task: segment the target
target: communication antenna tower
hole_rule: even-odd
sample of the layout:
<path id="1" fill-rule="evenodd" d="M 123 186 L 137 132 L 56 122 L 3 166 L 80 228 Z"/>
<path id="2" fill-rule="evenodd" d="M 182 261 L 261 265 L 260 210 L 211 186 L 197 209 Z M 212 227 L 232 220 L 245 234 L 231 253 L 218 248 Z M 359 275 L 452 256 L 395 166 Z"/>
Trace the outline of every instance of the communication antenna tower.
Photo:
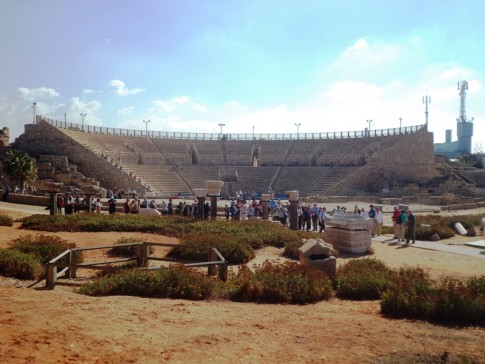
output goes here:
<path id="1" fill-rule="evenodd" d="M 426 129 L 428 125 L 428 106 L 431 102 L 431 96 L 425 95 L 427 96 L 423 96 L 423 102 L 425 105 L 425 113 Z"/>

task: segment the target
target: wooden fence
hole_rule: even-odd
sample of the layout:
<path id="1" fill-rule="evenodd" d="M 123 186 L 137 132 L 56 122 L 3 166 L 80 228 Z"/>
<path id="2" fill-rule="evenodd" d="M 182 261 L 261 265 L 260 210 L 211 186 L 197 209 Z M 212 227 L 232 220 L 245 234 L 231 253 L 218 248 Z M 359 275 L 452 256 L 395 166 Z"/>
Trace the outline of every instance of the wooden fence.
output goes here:
<path id="1" fill-rule="evenodd" d="M 136 262 L 137 267 L 148 269 L 160 269 L 160 267 L 152 268 L 148 268 L 148 263 L 150 260 L 157 261 L 168 261 L 175 262 L 175 260 L 168 258 L 164 258 L 150 257 L 149 253 L 151 246 L 175 247 L 178 244 L 146 242 L 131 243 L 90 247 L 81 247 L 69 249 L 58 255 L 47 263 L 46 288 L 53 289 L 58 279 L 64 275 L 66 278 L 76 278 L 77 269 L 115 270 L 120 268 L 119 267 L 108 266 L 115 263 Z M 93 250 L 126 247 L 135 246 L 135 256 L 115 260 L 85 263 L 77 263 L 78 252 Z M 227 281 L 227 274 L 228 264 L 226 260 L 216 248 L 212 248 L 208 253 L 208 262 L 199 262 L 185 263 L 185 267 L 202 267 L 207 266 L 209 275 L 213 276 L 218 275 L 220 280 Z M 60 260 L 68 256 L 67 263 Z"/>

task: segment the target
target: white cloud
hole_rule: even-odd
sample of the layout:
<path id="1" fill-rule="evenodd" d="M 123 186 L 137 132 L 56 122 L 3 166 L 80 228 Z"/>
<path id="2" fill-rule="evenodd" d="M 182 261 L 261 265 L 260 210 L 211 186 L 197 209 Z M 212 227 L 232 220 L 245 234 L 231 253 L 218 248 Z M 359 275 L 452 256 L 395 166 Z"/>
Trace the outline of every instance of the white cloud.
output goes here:
<path id="1" fill-rule="evenodd" d="M 34 101 L 59 97 L 59 93 L 55 90 L 51 88 L 43 87 L 31 89 L 27 88 L 18 88 L 15 93 L 15 97 L 27 101 Z"/>
<path id="2" fill-rule="evenodd" d="M 126 116 L 127 115 L 131 114 L 133 112 L 134 108 L 133 106 L 129 106 L 118 110 L 118 115 Z"/>
<path id="3" fill-rule="evenodd" d="M 224 106 L 226 108 L 230 110 L 238 110 L 240 111 L 245 110 L 249 107 L 247 105 L 243 104 L 238 101 L 234 100 L 232 100 L 230 101 L 225 103 Z"/>
<path id="4" fill-rule="evenodd" d="M 114 93 L 122 96 L 129 95 L 133 95 L 138 94 L 145 91 L 144 89 L 140 88 L 138 88 L 128 89 L 124 81 L 118 80 L 111 80 L 108 85 L 108 89 Z"/>
<path id="5" fill-rule="evenodd" d="M 82 93 L 88 95 L 90 94 L 101 93 L 103 92 L 95 90 L 89 89 L 84 89 L 83 88 Z"/>
<path id="6" fill-rule="evenodd" d="M 205 106 L 195 102 L 188 96 L 178 96 L 172 98 L 168 100 L 155 100 L 153 103 L 154 107 L 150 111 L 155 113 L 160 112 L 166 113 L 181 112 L 185 112 L 193 111 L 197 113 L 204 113 L 208 110 Z"/>

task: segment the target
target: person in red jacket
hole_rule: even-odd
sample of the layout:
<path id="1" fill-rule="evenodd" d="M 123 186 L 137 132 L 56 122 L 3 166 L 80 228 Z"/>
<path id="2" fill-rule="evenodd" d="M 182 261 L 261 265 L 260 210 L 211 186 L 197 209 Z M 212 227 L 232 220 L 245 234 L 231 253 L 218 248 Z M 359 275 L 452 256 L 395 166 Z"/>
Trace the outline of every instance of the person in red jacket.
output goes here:
<path id="1" fill-rule="evenodd" d="M 398 218 L 400 214 L 400 212 L 397 206 L 394 206 L 394 209 L 392 217 L 393 225 L 394 239 L 398 239 Z"/>

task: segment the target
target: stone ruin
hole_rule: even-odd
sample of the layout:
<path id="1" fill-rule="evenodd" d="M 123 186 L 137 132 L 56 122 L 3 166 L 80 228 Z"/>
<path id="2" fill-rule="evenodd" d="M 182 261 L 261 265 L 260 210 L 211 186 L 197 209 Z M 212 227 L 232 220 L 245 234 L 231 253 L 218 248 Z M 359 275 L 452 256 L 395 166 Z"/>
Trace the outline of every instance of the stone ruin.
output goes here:
<path id="1" fill-rule="evenodd" d="M 327 273 L 329 277 L 335 277 L 336 271 L 336 256 L 338 255 L 338 251 L 334 249 L 332 245 L 323 241 L 322 239 L 308 239 L 303 246 L 299 247 L 299 254 L 300 264 L 321 270 Z"/>
<path id="2" fill-rule="evenodd" d="M 336 212 L 325 221 L 326 226 L 325 231 L 325 240 L 338 250 L 349 253 L 358 254 L 367 253 L 371 247 L 371 233 L 373 224 L 373 220 L 365 216 L 343 212 Z"/>

